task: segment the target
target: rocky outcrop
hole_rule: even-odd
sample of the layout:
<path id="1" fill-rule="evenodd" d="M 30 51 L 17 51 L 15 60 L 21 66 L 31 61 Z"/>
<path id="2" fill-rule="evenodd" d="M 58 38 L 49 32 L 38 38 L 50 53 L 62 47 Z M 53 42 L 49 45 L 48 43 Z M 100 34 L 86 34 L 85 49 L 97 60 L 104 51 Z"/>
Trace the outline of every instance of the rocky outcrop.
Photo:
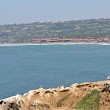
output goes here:
<path id="1" fill-rule="evenodd" d="M 98 110 L 110 110 L 110 81 L 108 80 L 106 81 L 94 82 L 90 82 L 78 84 L 77 83 L 72 85 L 69 87 L 60 86 L 56 88 L 50 89 L 46 89 L 40 88 L 36 90 L 32 90 L 27 93 L 23 94 L 25 95 L 20 95 L 12 96 L 12 97 L 0 100 L 0 110 L 80 110 L 80 108 L 76 108 L 77 104 L 88 94 L 92 91 L 95 90 L 99 91 L 100 95 L 100 100 L 98 104 L 99 104 L 98 108 L 100 109 Z M 88 109 L 83 109 L 86 110 Z M 94 108 L 93 110 L 95 110 Z"/>

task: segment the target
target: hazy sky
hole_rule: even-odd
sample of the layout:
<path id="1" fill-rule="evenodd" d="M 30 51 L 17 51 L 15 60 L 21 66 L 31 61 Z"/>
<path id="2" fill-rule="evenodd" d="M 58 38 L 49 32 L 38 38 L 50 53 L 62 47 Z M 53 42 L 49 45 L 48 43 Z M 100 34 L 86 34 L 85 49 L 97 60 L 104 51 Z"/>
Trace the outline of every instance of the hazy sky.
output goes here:
<path id="1" fill-rule="evenodd" d="M 55 21 L 64 21 L 80 19 L 84 19 L 99 18 L 110 18 L 110 0 L 0 0 L 0 24 L 20 23 L 35 22 Z"/>

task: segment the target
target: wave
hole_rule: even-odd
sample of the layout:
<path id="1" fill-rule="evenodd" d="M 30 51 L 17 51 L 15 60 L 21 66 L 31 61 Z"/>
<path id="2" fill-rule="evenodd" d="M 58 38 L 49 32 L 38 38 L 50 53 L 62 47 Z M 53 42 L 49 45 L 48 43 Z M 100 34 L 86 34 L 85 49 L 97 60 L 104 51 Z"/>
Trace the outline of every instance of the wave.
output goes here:
<path id="1" fill-rule="evenodd" d="M 18 43 L 14 44 L 16 43 L 8 44 L 10 43 L 4 44 L 0 44 L 0 46 L 28 46 L 41 45 L 110 45 L 110 43 L 98 43 L 86 42 L 82 42 L 80 43 Z"/>

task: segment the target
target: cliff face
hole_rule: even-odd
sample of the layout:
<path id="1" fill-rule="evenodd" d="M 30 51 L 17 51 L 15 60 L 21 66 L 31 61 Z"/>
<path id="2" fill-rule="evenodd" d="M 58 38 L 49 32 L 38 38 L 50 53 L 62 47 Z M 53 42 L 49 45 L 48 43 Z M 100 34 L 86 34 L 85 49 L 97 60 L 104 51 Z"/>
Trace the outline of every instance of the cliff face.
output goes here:
<path id="1" fill-rule="evenodd" d="M 61 86 L 54 89 L 46 89 L 40 88 L 36 90 L 32 90 L 27 93 L 26 93 L 23 95 L 18 95 L 18 94 L 15 96 L 1 100 L 0 101 L 0 110 L 110 110 L 110 81 L 108 80 L 106 81 L 94 82 L 90 82 L 79 84 L 74 84 L 69 87 L 67 87 Z"/>

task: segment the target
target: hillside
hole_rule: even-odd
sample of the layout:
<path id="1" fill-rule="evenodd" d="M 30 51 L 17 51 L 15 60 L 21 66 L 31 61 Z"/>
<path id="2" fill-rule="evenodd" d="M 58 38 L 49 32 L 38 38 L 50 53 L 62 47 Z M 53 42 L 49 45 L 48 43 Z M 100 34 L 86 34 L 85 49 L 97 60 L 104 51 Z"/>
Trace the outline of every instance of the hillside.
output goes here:
<path id="1" fill-rule="evenodd" d="M 61 87 L 50 89 L 46 89 L 40 88 L 36 90 L 32 90 L 27 93 L 26 93 L 23 95 L 17 95 L 6 99 L 2 99 L 0 102 L 0 110 L 110 110 L 110 81 L 108 80 L 106 81 L 92 82 L 88 82 L 80 84 L 74 84 L 69 87 L 59 86 Z"/>
<path id="2" fill-rule="evenodd" d="M 76 20 L 61 22 L 45 22 L 43 23 L 37 22 L 25 24 L 16 24 L 4 25 L 0 25 L 0 43 L 31 43 L 33 42 L 33 38 L 90 38 L 90 37 L 94 38 L 105 37 L 110 38 L 110 19 L 92 19 L 88 20 Z"/>

